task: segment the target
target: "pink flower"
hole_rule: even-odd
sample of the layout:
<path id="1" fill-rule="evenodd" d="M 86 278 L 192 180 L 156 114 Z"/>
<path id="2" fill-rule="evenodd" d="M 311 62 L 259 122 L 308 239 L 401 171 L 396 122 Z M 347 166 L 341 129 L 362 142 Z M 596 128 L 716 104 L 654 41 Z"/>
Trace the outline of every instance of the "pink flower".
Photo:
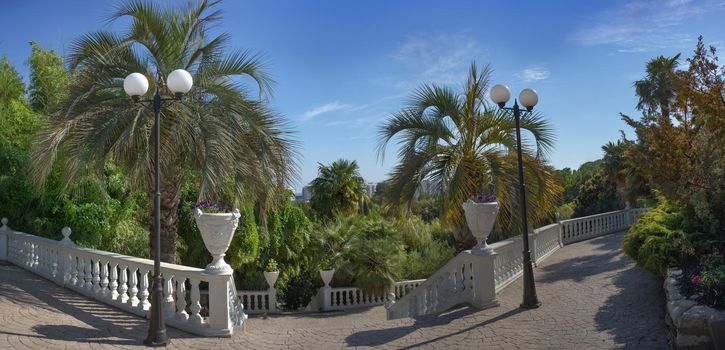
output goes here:
<path id="1" fill-rule="evenodd" d="M 702 277 L 700 275 L 696 275 L 691 278 L 691 281 L 694 285 L 698 285 L 702 284 Z"/>

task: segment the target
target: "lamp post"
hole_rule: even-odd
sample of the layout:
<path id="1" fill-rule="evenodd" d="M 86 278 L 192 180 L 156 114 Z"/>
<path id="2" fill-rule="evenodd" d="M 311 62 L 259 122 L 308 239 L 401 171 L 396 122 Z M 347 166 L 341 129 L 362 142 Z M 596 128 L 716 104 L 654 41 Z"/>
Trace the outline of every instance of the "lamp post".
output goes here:
<path id="1" fill-rule="evenodd" d="M 506 103 L 510 98 L 511 93 L 507 86 L 498 84 L 494 86 L 491 91 L 491 99 L 503 110 L 508 110 L 513 112 L 515 119 L 517 142 L 518 170 L 520 198 L 520 206 L 522 221 L 522 236 L 524 248 L 523 255 L 523 273 L 524 281 L 523 300 L 520 306 L 523 308 L 536 308 L 540 306 L 536 293 L 528 235 L 528 229 L 526 199 L 526 191 L 523 170 L 521 138 L 520 125 L 521 110 L 516 100 L 514 102 L 513 107 L 505 107 Z M 526 88 L 520 92 L 519 100 L 526 109 L 525 113 L 530 113 L 538 101 L 538 96 L 535 90 Z"/>
<path id="2" fill-rule="evenodd" d="M 154 134 L 155 150 L 154 160 L 155 172 L 154 229 L 154 272 L 151 299 L 151 316 L 147 338 L 143 341 L 145 345 L 154 347 L 165 346 L 169 344 L 169 339 L 167 335 L 162 311 L 163 293 L 163 280 L 160 269 L 160 257 L 161 253 L 160 238 L 160 115 L 163 102 L 169 103 L 180 100 L 182 96 L 191 89 L 193 82 L 191 74 L 181 68 L 171 72 L 165 81 L 160 74 L 153 99 L 142 100 L 141 97 L 147 92 L 149 85 L 148 79 L 142 73 L 131 73 L 124 80 L 123 86 L 126 93 L 132 98 L 135 103 L 142 103 L 150 106 L 155 114 Z M 165 86 L 175 95 L 172 97 L 161 97 L 161 90 Z"/>

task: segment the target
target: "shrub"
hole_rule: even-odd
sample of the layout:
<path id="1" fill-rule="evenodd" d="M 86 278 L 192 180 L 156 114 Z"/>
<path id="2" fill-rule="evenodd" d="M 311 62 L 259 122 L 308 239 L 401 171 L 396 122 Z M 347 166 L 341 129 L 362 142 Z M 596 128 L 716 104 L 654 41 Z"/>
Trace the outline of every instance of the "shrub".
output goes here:
<path id="1" fill-rule="evenodd" d="M 664 276 L 667 268 L 676 264 L 682 252 L 689 244 L 682 230 L 684 223 L 684 217 L 679 209 L 662 198 L 660 204 L 651 211 L 642 215 L 625 236 L 622 243 L 622 250 L 640 265 L 652 273 Z"/>
<path id="2" fill-rule="evenodd" d="M 282 308 L 289 311 L 293 311 L 308 305 L 313 296 L 315 296 L 319 288 L 323 285 L 318 272 L 316 269 L 305 269 L 300 274 L 291 277 L 287 283 L 279 288 L 279 294 L 280 298 L 283 302 Z"/>

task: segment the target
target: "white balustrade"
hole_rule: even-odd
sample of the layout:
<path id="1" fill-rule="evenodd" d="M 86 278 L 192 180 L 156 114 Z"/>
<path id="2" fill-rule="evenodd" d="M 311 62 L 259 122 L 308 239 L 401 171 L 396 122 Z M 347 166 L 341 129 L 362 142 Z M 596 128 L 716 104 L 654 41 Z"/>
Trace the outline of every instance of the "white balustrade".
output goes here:
<path id="1" fill-rule="evenodd" d="M 532 254 L 532 259 L 534 259 L 534 263 L 537 264 L 552 254 L 562 246 L 560 231 L 560 224 L 552 224 L 539 228 L 535 229 L 531 236 L 533 243 L 530 247 Z"/>
<path id="2" fill-rule="evenodd" d="M 498 305 L 495 298 L 493 264 L 496 255 L 475 255 L 469 250 L 460 253 L 417 287 L 409 291 L 407 295 L 392 303 L 387 304 L 387 313 L 388 319 L 402 318 L 441 312 L 459 304 L 468 303 L 480 308 L 492 307 Z"/>
<path id="3" fill-rule="evenodd" d="M 633 209 L 627 209 L 604 213 L 583 217 L 561 221 L 561 239 L 563 244 L 568 244 L 628 229 L 634 222 L 637 216 L 644 212 L 649 211 L 649 208 L 637 208 Z"/>
<path id="4" fill-rule="evenodd" d="M 153 261 L 109 252 L 77 247 L 68 239 L 69 229 L 62 230 L 65 237 L 61 242 L 12 230 L 7 225 L 7 220 L 3 219 L 3 225 L 0 229 L 0 260 L 5 260 L 89 297 L 146 318 L 150 308 L 149 296 L 151 292 L 150 275 L 153 270 Z M 246 318 L 235 296 L 232 274 L 210 275 L 201 269 L 161 262 L 161 272 L 164 279 L 164 302 L 165 322 L 169 325 L 198 335 L 209 336 L 231 336 L 235 325 L 240 324 Z M 200 291 L 199 286 L 202 281 L 208 286 L 209 299 L 208 311 L 201 315 Z"/>
<path id="5" fill-rule="evenodd" d="M 248 314 L 270 313 L 270 303 L 269 292 L 265 290 L 265 291 L 240 290 L 236 292 L 239 300 L 243 306 L 244 312 Z"/>

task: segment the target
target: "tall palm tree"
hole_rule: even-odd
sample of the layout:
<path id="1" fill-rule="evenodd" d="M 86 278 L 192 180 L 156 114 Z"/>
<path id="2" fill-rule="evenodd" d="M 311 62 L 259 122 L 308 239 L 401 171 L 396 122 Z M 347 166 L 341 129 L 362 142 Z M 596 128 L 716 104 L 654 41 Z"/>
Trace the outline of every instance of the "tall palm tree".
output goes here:
<path id="1" fill-rule="evenodd" d="M 680 53 L 672 57 L 668 57 L 660 56 L 652 59 L 647 63 L 646 68 L 647 76 L 644 78 L 635 82 L 634 85 L 638 99 L 637 109 L 653 113 L 659 109 L 660 113 L 665 117 L 669 116 L 671 107 L 676 97 L 676 70 L 679 64 Z"/>
<path id="2" fill-rule="evenodd" d="M 329 219 L 338 214 L 345 215 L 349 215 L 358 212 L 366 197 L 364 190 L 364 180 L 360 174 L 357 162 L 343 159 L 339 159 L 329 165 L 319 164 L 318 173 L 318 177 L 311 182 L 312 197 L 310 201 L 312 208 L 316 210 L 323 219 Z"/>
<path id="3" fill-rule="evenodd" d="M 440 200 L 442 219 L 453 227 L 458 249 L 465 249 L 473 245 L 475 241 L 466 226 L 462 214 L 462 204 L 475 192 L 497 193 L 501 208 L 497 222 L 505 232 L 518 232 L 514 223 L 519 222 L 515 122 L 511 115 L 494 107 L 485 100 L 491 71 L 488 65 L 479 71 L 474 61 L 471 66 L 462 90 L 458 92 L 448 87 L 427 83 L 415 90 L 406 107 L 391 116 L 378 130 L 379 137 L 378 156 L 382 159 L 387 146 L 396 136 L 400 147 L 398 153 L 399 161 L 390 174 L 388 200 L 393 206 L 403 209 L 409 209 L 423 180 L 431 180 Z M 531 133 L 533 144 L 524 142 L 523 153 L 529 213 L 532 224 L 538 223 L 553 211 L 560 189 L 555 183 L 553 175 L 546 165 L 545 157 L 552 147 L 554 140 L 552 128 L 537 111 L 522 116 L 521 127 Z"/>
<path id="4" fill-rule="evenodd" d="M 283 122 L 263 103 L 272 82 L 257 56 L 245 51 L 231 51 L 226 48 L 231 38 L 227 32 L 212 37 L 208 29 L 218 24 L 222 17 L 217 7 L 219 1 L 200 0 L 181 9 L 163 8 L 150 1 L 128 1 L 120 4 L 109 20 L 128 19 L 128 27 L 120 34 L 106 31 L 90 32 L 72 43 L 68 59 L 72 82 L 61 110 L 39 134 L 33 154 L 31 172 L 37 186 L 42 187 L 55 163 L 62 167 L 66 187 L 84 173 L 101 174 L 104 162 L 111 160 L 125 168 L 136 185 L 146 191 L 153 204 L 153 113 L 140 104 L 134 103 L 126 96 L 122 87 L 124 77 L 133 72 L 140 72 L 148 77 L 151 91 L 158 88 L 163 94 L 171 95 L 165 84 L 166 74 L 180 67 L 192 73 L 195 85 L 182 101 L 164 106 L 161 117 L 161 260 L 175 262 L 175 245 L 180 186 L 188 170 L 200 172 L 200 198 L 216 198 L 233 180 L 237 192 L 264 202 L 276 189 L 285 187 L 296 172 L 295 145 Z M 242 81 L 244 77 L 251 78 L 259 92 L 250 91 Z"/>

